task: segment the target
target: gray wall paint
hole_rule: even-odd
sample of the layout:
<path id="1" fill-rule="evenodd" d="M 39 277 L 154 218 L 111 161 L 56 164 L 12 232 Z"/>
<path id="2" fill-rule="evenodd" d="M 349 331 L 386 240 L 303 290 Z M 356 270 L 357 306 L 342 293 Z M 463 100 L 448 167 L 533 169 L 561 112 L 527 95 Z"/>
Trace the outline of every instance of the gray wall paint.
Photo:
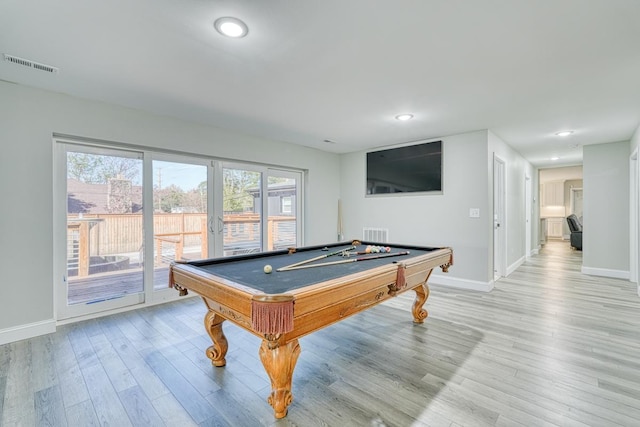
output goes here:
<path id="1" fill-rule="evenodd" d="M 439 138 L 443 141 L 444 171 L 444 190 L 442 195 L 398 195 L 365 197 L 365 165 L 366 151 L 342 155 L 341 175 L 342 179 L 341 190 L 346 238 L 361 237 L 363 227 L 377 227 L 389 229 L 391 241 L 425 245 L 453 247 L 455 263 L 447 276 L 489 284 L 493 279 L 493 156 L 495 152 L 505 163 L 506 167 L 507 267 L 522 260 L 526 255 L 525 216 L 525 175 L 531 176 L 535 187 L 537 180 L 532 166 L 492 132 L 484 130 Z M 469 208 L 480 208 L 480 218 L 469 218 Z M 532 235 L 532 246 L 537 243 L 536 233 Z"/>
<path id="2" fill-rule="evenodd" d="M 639 126 L 634 133 L 631 139 L 630 146 L 630 155 L 635 150 L 640 147 L 640 126 Z"/>
<path id="3" fill-rule="evenodd" d="M 0 222 L 0 269 L 3 273 L 3 283 L 0 287 L 0 330 L 52 319 L 54 307 L 53 298 L 53 223 L 52 219 L 53 133 L 67 134 L 150 147 L 164 148 L 198 154 L 306 169 L 308 173 L 306 181 L 305 230 L 306 244 L 317 244 L 334 240 L 337 220 L 336 209 L 340 186 L 340 163 L 338 155 L 290 144 L 267 140 L 130 109 L 0 82 L 0 139 L 2 148 L 0 160 L 0 195 L 2 202 Z"/>
<path id="4" fill-rule="evenodd" d="M 345 239 L 361 238 L 363 227 L 379 227 L 389 229 L 390 241 L 431 246 L 450 246 L 454 248 L 455 266 L 449 270 L 449 276 L 488 283 L 492 274 L 489 270 L 491 262 L 488 246 L 491 233 L 490 222 L 491 218 L 488 189 L 488 169 L 483 159 L 487 158 L 487 131 L 480 131 L 466 134 L 437 138 L 443 141 L 443 195 L 415 194 L 365 197 L 366 152 L 362 151 L 343 155 L 341 159 L 341 194 L 343 209 Z M 481 218 L 469 218 L 469 208 L 480 208 Z"/>
<path id="5" fill-rule="evenodd" d="M 583 146 L 583 191 L 584 197 L 583 238 L 583 267 L 594 269 L 629 271 L 629 162 L 630 146 L 629 141 L 594 145 Z"/>

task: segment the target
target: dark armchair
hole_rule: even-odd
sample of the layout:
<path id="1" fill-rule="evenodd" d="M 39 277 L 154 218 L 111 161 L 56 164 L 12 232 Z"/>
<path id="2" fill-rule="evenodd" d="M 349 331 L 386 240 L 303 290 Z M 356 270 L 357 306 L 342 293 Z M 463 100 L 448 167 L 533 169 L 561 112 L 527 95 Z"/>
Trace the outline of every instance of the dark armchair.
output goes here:
<path id="1" fill-rule="evenodd" d="M 570 230 L 570 243 L 572 247 L 578 250 L 582 250 L 582 234 L 583 228 L 581 222 L 575 214 L 571 214 L 566 218 L 567 220 L 568 226 Z"/>

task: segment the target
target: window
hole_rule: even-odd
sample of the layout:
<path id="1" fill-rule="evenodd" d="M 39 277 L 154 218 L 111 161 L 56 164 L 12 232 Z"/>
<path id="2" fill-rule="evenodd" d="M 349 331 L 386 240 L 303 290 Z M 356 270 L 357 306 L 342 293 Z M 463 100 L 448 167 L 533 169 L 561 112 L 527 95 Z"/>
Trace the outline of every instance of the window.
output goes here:
<path id="1" fill-rule="evenodd" d="M 301 245 L 301 192 L 302 172 L 277 170 L 265 166 L 234 163 L 194 156 L 164 153 L 127 145 L 71 140 L 66 138 L 56 138 L 56 159 L 55 174 L 56 190 L 55 231 L 56 277 L 63 278 L 57 285 L 58 315 L 60 319 L 82 316 L 132 305 L 175 299 L 178 293 L 167 287 L 170 262 L 265 251 Z"/>
<path id="2" fill-rule="evenodd" d="M 292 197 L 288 196 L 283 196 L 281 199 L 281 212 L 284 214 L 291 214 L 292 212 Z"/>

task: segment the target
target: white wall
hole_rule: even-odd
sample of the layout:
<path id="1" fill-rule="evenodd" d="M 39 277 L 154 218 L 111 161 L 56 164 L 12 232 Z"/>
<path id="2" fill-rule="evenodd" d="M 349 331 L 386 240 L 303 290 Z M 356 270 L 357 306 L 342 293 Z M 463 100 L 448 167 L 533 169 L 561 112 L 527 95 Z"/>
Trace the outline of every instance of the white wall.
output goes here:
<path id="1" fill-rule="evenodd" d="M 435 139 L 443 141 L 443 195 L 394 195 L 365 197 L 366 155 L 364 151 L 342 155 L 341 162 L 341 193 L 345 239 L 362 238 L 362 227 L 377 227 L 389 229 L 389 241 L 428 246 L 451 246 L 454 251 L 454 265 L 446 276 L 434 270 L 433 282 L 454 280 L 458 286 L 484 289 L 488 290 L 492 272 L 489 268 L 492 263 L 488 249 L 488 243 L 491 236 L 491 217 L 488 189 L 488 172 L 485 160 L 487 156 L 487 130 Z M 469 208 L 480 208 L 481 218 L 469 218 Z"/>
<path id="2" fill-rule="evenodd" d="M 529 176 L 532 180 L 532 193 L 535 193 L 534 170 L 531 164 L 490 130 L 488 134 L 489 170 L 493 169 L 493 153 L 505 162 L 506 192 L 506 235 L 507 242 L 506 253 L 507 274 L 515 270 L 526 258 L 527 254 L 537 247 L 538 222 L 533 219 L 530 225 L 532 234 L 531 247 L 527 248 L 525 231 L 527 227 L 525 207 L 525 177 Z M 489 194 L 490 200 L 490 206 L 493 206 L 493 181 L 491 177 Z M 490 250 L 493 254 L 493 239 L 490 243 Z"/>
<path id="3" fill-rule="evenodd" d="M 583 192 L 584 196 L 583 237 L 583 272 L 589 274 L 623 278 L 629 278 L 629 166 L 630 142 L 621 142 L 583 146 Z"/>
<path id="4" fill-rule="evenodd" d="M 3 82 L 0 82 L 0 195 L 2 202 L 0 213 L 0 270 L 3 276 L 0 291 L 0 334 L 28 335 L 29 325 L 36 331 L 41 324 L 51 325 L 54 313 L 53 290 L 53 232 L 52 209 L 53 148 L 52 133 L 59 133 L 151 147 L 178 150 L 190 153 L 299 168 L 307 170 L 305 217 L 305 244 L 318 244 L 334 240 L 337 220 L 336 209 L 340 188 L 340 161 L 338 155 L 290 144 L 268 140 L 112 105 L 89 101 Z"/>

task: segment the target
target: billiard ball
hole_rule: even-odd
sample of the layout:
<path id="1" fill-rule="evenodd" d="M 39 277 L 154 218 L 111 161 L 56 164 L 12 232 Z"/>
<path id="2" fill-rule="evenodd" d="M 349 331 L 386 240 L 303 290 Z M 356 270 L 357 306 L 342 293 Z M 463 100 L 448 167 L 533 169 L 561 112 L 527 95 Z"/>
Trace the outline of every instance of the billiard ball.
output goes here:
<path id="1" fill-rule="evenodd" d="M 272 268 L 271 265 L 265 265 L 263 270 L 266 274 L 270 274 L 272 272 Z"/>

